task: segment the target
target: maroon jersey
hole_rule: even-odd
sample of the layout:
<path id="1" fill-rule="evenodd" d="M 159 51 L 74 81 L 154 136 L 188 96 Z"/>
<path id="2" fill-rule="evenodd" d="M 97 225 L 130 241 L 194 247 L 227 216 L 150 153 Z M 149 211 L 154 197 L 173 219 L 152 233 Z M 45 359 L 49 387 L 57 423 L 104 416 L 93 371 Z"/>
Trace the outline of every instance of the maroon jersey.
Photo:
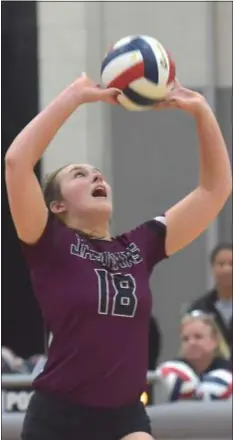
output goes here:
<path id="1" fill-rule="evenodd" d="M 80 232 L 68 228 L 52 215 L 41 238 L 35 245 L 23 245 L 24 254 L 30 269 L 33 288 L 41 308 L 45 322 L 53 335 L 52 343 L 49 348 L 48 359 L 43 371 L 34 381 L 34 388 L 59 395 L 77 404 L 92 406 L 113 407 L 134 403 L 145 389 L 148 357 L 148 325 L 151 312 L 151 296 L 149 280 L 154 265 L 166 257 L 164 246 L 166 232 L 165 217 L 161 216 L 109 241 L 90 238 Z"/>

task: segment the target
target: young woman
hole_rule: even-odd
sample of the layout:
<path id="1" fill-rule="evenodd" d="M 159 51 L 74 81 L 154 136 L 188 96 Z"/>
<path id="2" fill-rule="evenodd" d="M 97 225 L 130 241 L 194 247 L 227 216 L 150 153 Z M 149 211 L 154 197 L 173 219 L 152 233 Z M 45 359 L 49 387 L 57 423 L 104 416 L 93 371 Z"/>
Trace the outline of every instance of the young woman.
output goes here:
<path id="1" fill-rule="evenodd" d="M 170 390 L 170 400 L 174 401 L 185 398 L 192 399 L 201 396 L 203 388 L 203 383 L 211 372 L 218 370 L 223 370 L 227 373 L 224 379 L 229 381 L 228 384 L 229 385 L 223 398 L 230 398 L 232 391 L 232 364 L 230 358 L 230 350 L 221 333 L 213 316 L 197 310 L 187 314 L 182 318 L 180 326 L 180 357 L 173 361 L 169 368 L 175 368 L 177 372 L 178 381 L 171 390 L 171 383 L 164 373 L 167 363 L 162 364 L 157 368 L 156 372 L 167 389 Z M 193 388 L 189 395 L 184 396 L 180 391 L 180 386 L 183 381 L 183 375 L 188 374 L 183 367 L 186 365 L 191 369 L 190 371 L 196 378 L 196 384 L 193 379 Z M 214 383 L 213 388 L 213 396 L 216 391 L 216 387 Z"/>
<path id="2" fill-rule="evenodd" d="M 183 360 L 189 364 L 200 377 L 204 374 L 217 369 L 224 369 L 232 372 L 232 365 L 230 359 L 230 351 L 228 346 L 225 342 L 216 324 L 213 316 L 199 311 L 194 311 L 189 314 L 185 315 L 181 322 L 180 334 L 181 344 L 181 351 Z"/>
<path id="3" fill-rule="evenodd" d="M 195 310 L 201 310 L 205 312 L 213 314 L 225 340 L 229 346 L 232 354 L 233 354 L 233 342 L 232 337 L 233 333 L 232 320 L 232 296 L 233 292 L 232 287 L 232 243 L 219 243 L 213 250 L 210 256 L 211 267 L 215 284 L 214 288 L 193 302 L 188 311 Z"/>
<path id="4" fill-rule="evenodd" d="M 112 211 L 111 190 L 100 171 L 90 165 L 71 164 L 55 172 L 48 179 L 43 193 L 33 171 L 36 164 L 59 129 L 69 116 L 81 105 L 91 102 L 115 103 L 118 90 L 101 90 L 86 75 L 82 75 L 66 89 L 19 134 L 10 147 L 6 155 L 6 181 L 11 213 L 30 270 L 34 290 L 40 304 L 46 324 L 54 335 L 44 370 L 34 382 L 35 393 L 30 402 L 24 424 L 22 440 L 147 440 L 152 439 L 149 420 L 139 398 L 146 384 L 148 337 L 148 321 L 151 310 L 149 279 L 155 264 L 186 246 L 202 233 L 218 214 L 228 198 L 232 188 L 231 171 L 226 147 L 217 122 L 209 106 L 202 96 L 177 84 L 169 98 L 157 108 L 180 108 L 192 115 L 196 122 L 200 156 L 200 173 L 197 188 L 172 208 L 127 233 L 115 238 L 111 237 L 109 227 Z"/>

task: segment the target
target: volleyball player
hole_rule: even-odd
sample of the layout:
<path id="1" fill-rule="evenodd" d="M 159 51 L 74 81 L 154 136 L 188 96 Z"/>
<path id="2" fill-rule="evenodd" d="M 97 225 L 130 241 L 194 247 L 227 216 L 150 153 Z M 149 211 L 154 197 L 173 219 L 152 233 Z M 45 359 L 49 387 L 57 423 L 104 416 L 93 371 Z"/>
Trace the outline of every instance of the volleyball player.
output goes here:
<path id="1" fill-rule="evenodd" d="M 41 308 L 45 322 L 53 334 L 53 338 L 44 370 L 33 383 L 35 391 L 28 408 L 22 434 L 22 440 L 152 440 L 150 425 L 145 409 L 140 402 L 140 396 L 146 385 L 148 337 L 148 322 L 151 310 L 151 295 L 149 287 L 149 278 L 154 267 L 157 263 L 188 245 L 204 231 L 220 212 L 231 192 L 232 185 L 230 165 L 226 147 L 217 122 L 209 106 L 202 96 L 177 84 L 167 100 L 156 108 L 179 108 L 191 114 L 195 120 L 199 142 L 199 180 L 196 188 L 182 200 L 164 213 L 155 213 L 155 218 L 122 235 L 112 238 L 108 226 L 112 215 L 111 189 L 100 171 L 88 164 L 73 164 L 65 166 L 52 174 L 45 185 L 44 195 L 33 170 L 59 129 L 73 112 L 80 106 L 90 102 L 115 103 L 118 90 L 101 90 L 86 75 L 82 75 L 67 88 L 18 135 L 7 152 L 5 160 L 7 189 L 12 217 L 30 270 L 33 287 Z"/>

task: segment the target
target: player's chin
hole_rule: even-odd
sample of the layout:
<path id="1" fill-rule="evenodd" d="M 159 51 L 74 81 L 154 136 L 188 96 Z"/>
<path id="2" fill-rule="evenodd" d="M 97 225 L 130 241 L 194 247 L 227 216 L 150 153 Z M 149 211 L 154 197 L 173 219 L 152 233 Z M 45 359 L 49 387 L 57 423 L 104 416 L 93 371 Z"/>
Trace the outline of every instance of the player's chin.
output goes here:
<path id="1" fill-rule="evenodd" d="M 195 360 L 201 358 L 203 355 L 203 351 L 198 349 L 196 349 L 194 350 L 188 354 L 187 358 L 191 360 Z"/>
<path id="2" fill-rule="evenodd" d="M 97 212 L 109 213 L 111 216 L 112 212 L 112 203 L 109 199 L 105 198 L 93 198 L 91 205 L 92 209 L 96 211 Z"/>

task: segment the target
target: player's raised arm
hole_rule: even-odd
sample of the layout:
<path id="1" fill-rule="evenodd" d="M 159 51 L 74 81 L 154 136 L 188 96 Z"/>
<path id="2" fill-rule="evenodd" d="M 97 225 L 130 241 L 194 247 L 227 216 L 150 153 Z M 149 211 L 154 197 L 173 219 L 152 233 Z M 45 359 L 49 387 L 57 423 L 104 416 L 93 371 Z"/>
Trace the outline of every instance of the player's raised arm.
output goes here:
<path id="1" fill-rule="evenodd" d="M 216 119 L 211 109 L 206 101 L 200 94 L 184 88 L 178 82 L 175 88 L 166 102 L 157 106 L 157 108 L 179 108 L 192 114 L 196 121 L 197 133 L 199 141 L 199 181 L 196 189 L 175 205 L 166 212 L 167 224 L 166 249 L 167 254 L 171 255 L 186 246 L 201 234 L 217 216 L 227 200 L 232 190 L 232 174 L 226 146 L 220 129 Z"/>
<path id="2" fill-rule="evenodd" d="M 15 139 L 7 151 L 5 158 L 5 168 L 7 192 L 12 216 L 18 235 L 22 240 L 28 243 L 35 243 L 41 236 L 46 224 L 48 214 L 41 189 L 34 172 L 34 167 L 57 132 L 67 119 L 80 105 L 84 103 L 100 101 L 113 102 L 116 89 L 101 90 L 84 74 L 67 88 L 55 99 L 36 117 L 31 121 Z"/>

